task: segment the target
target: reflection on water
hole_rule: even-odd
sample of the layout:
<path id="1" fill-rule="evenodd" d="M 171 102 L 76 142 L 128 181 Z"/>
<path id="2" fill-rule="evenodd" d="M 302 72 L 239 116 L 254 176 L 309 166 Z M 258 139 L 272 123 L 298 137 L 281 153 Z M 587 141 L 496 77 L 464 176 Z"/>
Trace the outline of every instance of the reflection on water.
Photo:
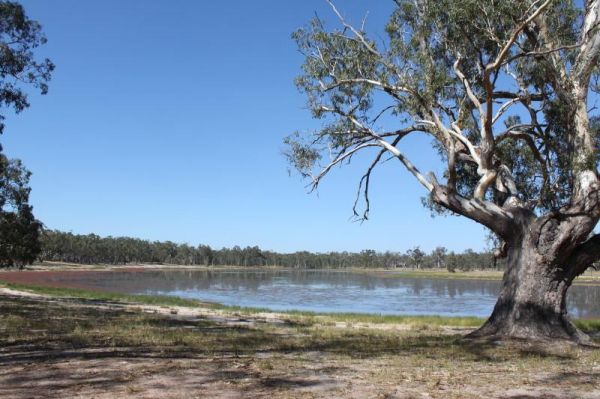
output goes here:
<path id="1" fill-rule="evenodd" d="M 331 271 L 277 270 L 232 270 L 180 271 L 107 272 L 55 277 L 56 282 L 73 283 L 83 287 L 127 293 L 170 295 L 241 306 L 269 308 L 275 310 L 304 310 L 322 312 L 349 312 L 415 315 L 421 314 L 451 316 L 463 315 L 485 317 L 491 313 L 500 287 L 500 281 L 435 279 L 425 278 L 399 278 L 380 273 L 358 273 Z M 600 286 L 573 286 L 570 290 L 568 301 L 569 313 L 576 318 L 600 317 Z"/>

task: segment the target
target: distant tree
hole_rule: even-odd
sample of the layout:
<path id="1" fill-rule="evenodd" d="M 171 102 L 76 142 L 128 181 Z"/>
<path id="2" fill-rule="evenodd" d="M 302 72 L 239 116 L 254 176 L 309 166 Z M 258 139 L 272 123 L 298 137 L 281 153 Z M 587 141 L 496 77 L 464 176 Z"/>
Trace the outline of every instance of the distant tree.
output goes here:
<path id="1" fill-rule="evenodd" d="M 477 269 L 479 265 L 478 262 L 479 260 L 477 255 L 473 250 L 469 248 L 464 251 L 462 255 L 462 259 L 461 263 L 458 267 L 463 271 L 467 271 Z"/>
<path id="2" fill-rule="evenodd" d="M 504 245 L 498 255 L 507 259 L 502 290 L 490 318 L 473 336 L 535 339 L 560 338 L 581 342 L 591 339 L 572 324 L 567 316 L 566 294 L 574 279 L 600 258 L 600 234 L 592 234 L 600 218 L 599 140 L 600 114 L 592 105 L 591 92 L 600 92 L 598 59 L 600 54 L 600 0 L 576 1 L 394 0 L 395 7 L 382 35 L 368 35 L 364 24 L 353 26 L 329 0 L 340 21 L 338 29 L 330 29 L 318 17 L 292 35 L 305 59 L 295 84 L 305 93 L 312 116 L 321 120 L 319 131 L 295 133 L 286 139 L 289 162 L 304 176 L 311 178 L 314 188 L 335 168 L 363 155 L 373 157 L 359 180 L 358 196 L 364 199 L 364 209 L 353 208 L 357 217 L 368 218 L 372 170 L 389 158 L 397 160 L 425 189 L 429 205 L 437 211 L 462 215 L 492 230 Z M 440 175 L 422 173 L 400 146 L 401 141 L 412 134 L 425 135 L 432 141 L 432 152 L 440 155 L 445 171 Z"/>
<path id="3" fill-rule="evenodd" d="M 375 261 L 377 255 L 375 250 L 365 249 L 360 252 L 360 253 L 362 260 L 362 267 L 371 267 Z"/>
<path id="4" fill-rule="evenodd" d="M 447 249 L 444 247 L 437 247 L 432 251 L 431 256 L 433 258 L 435 265 L 436 268 L 440 268 L 444 266 L 447 254 Z"/>
<path id="5" fill-rule="evenodd" d="M 458 269 L 459 263 L 458 258 L 456 254 L 454 252 L 450 252 L 447 256 L 446 261 L 446 267 L 449 272 L 452 273 L 456 272 L 457 267 Z"/>
<path id="6" fill-rule="evenodd" d="M 0 266 L 6 267 L 15 266 L 22 267 L 33 262 L 41 251 L 41 245 L 39 240 L 42 224 L 33 217 L 32 208 L 28 202 L 30 190 L 29 185 L 30 172 L 26 170 L 19 160 L 9 160 L 4 154 L 0 153 Z"/>
<path id="7" fill-rule="evenodd" d="M 414 248 L 407 250 L 407 255 L 411 261 L 411 265 L 416 268 L 419 269 L 421 265 L 426 254 L 421 250 L 419 246 L 414 247 Z"/>
<path id="8" fill-rule="evenodd" d="M 199 263 L 202 264 L 206 266 L 211 265 L 213 264 L 214 252 L 210 246 L 206 245 L 199 245 L 198 247 L 198 251 Z"/>

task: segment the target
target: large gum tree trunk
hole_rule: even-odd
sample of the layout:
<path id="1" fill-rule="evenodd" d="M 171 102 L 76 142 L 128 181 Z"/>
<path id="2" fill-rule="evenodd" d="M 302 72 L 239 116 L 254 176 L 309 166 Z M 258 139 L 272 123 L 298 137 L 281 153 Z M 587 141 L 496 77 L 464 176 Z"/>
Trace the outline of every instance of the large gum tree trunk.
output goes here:
<path id="1" fill-rule="evenodd" d="M 530 236 L 515 237 L 508 250 L 507 269 L 504 275 L 502 289 L 492 314 L 482 327 L 470 334 L 468 338 L 514 338 L 532 340 L 563 339 L 583 343 L 590 342 L 589 337 L 573 325 L 567 316 L 566 303 L 567 291 L 572 282 L 572 277 L 560 266 L 561 256 L 551 255 L 538 248 L 539 243 Z"/>

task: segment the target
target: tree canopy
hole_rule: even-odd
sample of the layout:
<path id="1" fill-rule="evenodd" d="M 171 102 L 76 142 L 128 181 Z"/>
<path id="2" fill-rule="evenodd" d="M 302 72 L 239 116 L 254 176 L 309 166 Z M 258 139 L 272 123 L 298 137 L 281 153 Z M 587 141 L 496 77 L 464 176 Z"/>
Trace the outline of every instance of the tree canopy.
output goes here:
<path id="1" fill-rule="evenodd" d="M 0 108 L 13 108 L 18 113 L 29 107 L 28 96 L 21 86 L 32 86 L 39 89 L 42 95 L 48 92 L 48 83 L 55 65 L 48 59 L 36 60 L 34 50 L 41 45 L 45 44 L 47 40 L 41 29 L 41 25 L 37 22 L 28 18 L 22 6 L 16 2 L 2 1 L 0 5 Z M 0 134 L 4 129 L 4 115 L 0 115 Z"/>
<path id="2" fill-rule="evenodd" d="M 595 169 L 598 163 L 598 116 L 593 114 L 589 123 L 576 118 L 578 105 L 573 90 L 587 99 L 587 89 L 597 90 L 596 29 L 583 23 L 584 9 L 571 2 L 443 1 L 396 1 L 397 7 L 386 27 L 388 38 L 380 45 L 369 38 L 363 28 L 358 29 L 349 24 L 335 8 L 343 27 L 328 32 L 319 18 L 292 35 L 306 59 L 296 83 L 307 95 L 313 116 L 326 121 L 325 127 L 303 142 L 298 134 L 288 137 L 290 160 L 303 174 L 313 176 L 315 185 L 335 166 L 368 147 L 381 149 L 360 183 L 364 197 L 368 202 L 368 185 L 371 172 L 387 152 L 399 159 L 429 191 L 433 191 L 436 179 L 425 177 L 395 146 L 408 134 L 419 132 L 430 136 L 436 149 L 448 165 L 446 175 L 447 185 L 463 197 L 470 197 L 501 205 L 509 198 L 528 208 L 542 210 L 556 209 L 568 203 L 574 188 L 574 171 L 589 168 Z M 333 159 L 315 175 L 311 171 L 326 150 L 334 153 Z M 386 113 L 397 117 L 390 129 L 380 128 Z M 585 133 L 576 134 L 576 122 L 584 123 Z M 368 204 L 363 216 L 368 216 Z"/>
<path id="3" fill-rule="evenodd" d="M 13 266 L 22 267 L 35 261 L 41 249 L 39 238 L 41 232 L 42 224 L 34 218 L 31 206 L 28 202 L 30 190 L 29 183 L 30 172 L 24 168 L 20 160 L 9 160 L 4 154 L 0 153 L 0 267 Z"/>

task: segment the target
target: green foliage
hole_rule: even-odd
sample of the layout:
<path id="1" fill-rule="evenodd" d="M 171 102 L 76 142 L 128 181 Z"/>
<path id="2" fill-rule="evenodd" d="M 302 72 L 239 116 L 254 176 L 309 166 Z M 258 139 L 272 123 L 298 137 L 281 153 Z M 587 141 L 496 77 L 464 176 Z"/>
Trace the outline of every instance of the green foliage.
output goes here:
<path id="1" fill-rule="evenodd" d="M 300 51 L 307 55 L 306 61 L 302 67 L 304 74 L 296 78 L 296 85 L 307 94 L 312 112 L 315 117 L 320 118 L 324 116 L 321 108 L 323 93 L 321 82 L 326 85 L 337 83 L 331 79 L 331 74 L 336 74 L 340 80 L 355 78 L 357 69 L 366 75 L 379 75 L 384 72 L 377 61 L 362 44 L 354 40 L 348 40 L 346 36 L 346 30 L 336 31 L 328 33 L 319 19 L 313 19 L 307 28 L 301 29 L 293 33 L 292 38 L 296 41 Z M 328 91 L 328 95 L 331 100 L 331 106 L 342 109 L 350 106 L 356 114 L 367 111 L 372 104 L 372 88 L 364 83 L 355 85 L 340 85 Z"/>
<path id="2" fill-rule="evenodd" d="M 50 80 L 54 65 L 48 58 L 41 61 L 35 59 L 33 50 L 46 43 L 46 38 L 41 30 L 41 25 L 36 21 L 30 20 L 26 15 L 22 6 L 16 2 L 6 1 L 0 1 L 0 108 L 6 108 L 11 107 L 18 113 L 22 111 L 29 106 L 27 95 L 18 84 L 25 84 L 38 88 L 42 94 L 46 94 L 48 90 L 47 82 Z M 4 124 L 0 123 L 0 134 L 4 128 Z M 4 116 L 0 114 L 0 122 L 4 120 Z"/>
<path id="3" fill-rule="evenodd" d="M 34 218 L 31 207 L 28 202 L 30 189 L 28 185 L 30 174 L 19 160 L 9 160 L 4 154 L 0 153 L 0 267 L 6 267 L 15 266 L 22 267 L 33 262 L 41 251 L 39 237 L 42 224 Z"/>
<path id="4" fill-rule="evenodd" d="M 456 254 L 452 251 L 447 257 L 446 267 L 449 273 L 455 273 L 459 265 L 459 263 Z"/>
<path id="5" fill-rule="evenodd" d="M 287 146 L 287 150 L 284 153 L 290 164 L 304 177 L 308 177 L 315 164 L 321 157 L 318 151 L 312 147 L 309 143 L 305 143 L 302 141 L 302 137 L 298 132 L 285 138 L 283 143 Z"/>
<path id="6" fill-rule="evenodd" d="M 417 246 L 413 248 L 408 250 L 406 254 L 410 260 L 410 263 L 412 267 L 420 268 L 421 265 L 426 254 L 421 250 L 419 246 Z"/>

